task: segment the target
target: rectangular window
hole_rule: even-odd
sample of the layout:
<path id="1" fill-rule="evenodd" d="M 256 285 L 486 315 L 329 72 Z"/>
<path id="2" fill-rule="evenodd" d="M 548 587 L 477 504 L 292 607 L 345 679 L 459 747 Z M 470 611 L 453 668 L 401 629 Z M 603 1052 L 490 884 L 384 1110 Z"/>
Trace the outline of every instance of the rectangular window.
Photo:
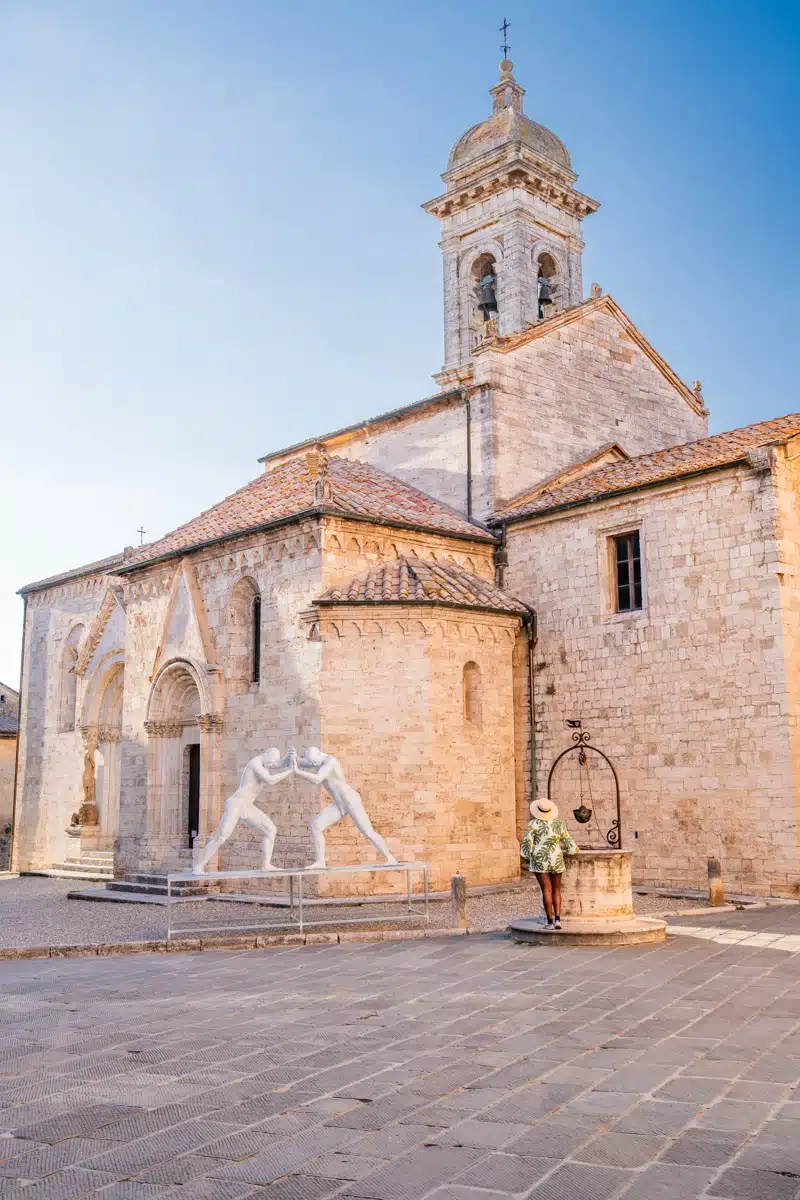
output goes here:
<path id="1" fill-rule="evenodd" d="M 618 613 L 642 609 L 642 573 L 639 531 L 613 537 L 613 561 L 615 588 L 615 608 Z"/>

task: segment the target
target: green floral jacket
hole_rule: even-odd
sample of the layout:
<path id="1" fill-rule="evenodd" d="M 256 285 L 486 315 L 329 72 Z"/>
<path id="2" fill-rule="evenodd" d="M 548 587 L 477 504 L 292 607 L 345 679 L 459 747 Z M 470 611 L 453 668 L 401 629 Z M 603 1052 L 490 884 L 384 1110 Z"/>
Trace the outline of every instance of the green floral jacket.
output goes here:
<path id="1" fill-rule="evenodd" d="M 521 857 L 528 861 L 530 871 L 540 873 L 563 873 L 565 869 L 564 854 L 574 854 L 578 852 L 578 847 L 569 834 L 563 822 L 559 819 L 547 821 L 539 818 L 534 818 L 527 827 L 520 850 Z"/>

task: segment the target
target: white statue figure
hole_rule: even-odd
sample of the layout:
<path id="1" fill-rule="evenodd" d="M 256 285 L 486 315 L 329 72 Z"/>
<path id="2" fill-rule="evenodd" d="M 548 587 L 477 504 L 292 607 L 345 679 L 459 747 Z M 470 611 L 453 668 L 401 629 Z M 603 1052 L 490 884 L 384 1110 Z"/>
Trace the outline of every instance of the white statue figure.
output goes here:
<path id="1" fill-rule="evenodd" d="M 319 813 L 312 823 L 311 830 L 314 858 L 309 868 L 324 868 L 326 864 L 324 831 L 349 814 L 356 827 L 376 848 L 386 859 L 389 864 L 396 864 L 398 860 L 389 851 L 382 837 L 374 830 L 360 795 L 346 780 L 342 767 L 334 756 L 323 753 L 318 747 L 309 747 L 305 753 L 305 758 L 298 762 L 292 750 L 294 772 L 299 776 L 322 787 L 331 798 L 331 802 Z"/>
<path id="2" fill-rule="evenodd" d="M 273 786 L 292 773 L 296 756 L 291 750 L 282 759 L 278 748 L 273 747 L 248 762 L 242 773 L 238 789 L 227 799 L 222 817 L 214 834 L 195 864 L 192 873 L 198 875 L 205 873 L 209 861 L 231 836 L 240 821 L 263 834 L 261 870 L 272 870 L 272 856 L 277 829 L 271 818 L 255 804 L 264 785 Z"/>

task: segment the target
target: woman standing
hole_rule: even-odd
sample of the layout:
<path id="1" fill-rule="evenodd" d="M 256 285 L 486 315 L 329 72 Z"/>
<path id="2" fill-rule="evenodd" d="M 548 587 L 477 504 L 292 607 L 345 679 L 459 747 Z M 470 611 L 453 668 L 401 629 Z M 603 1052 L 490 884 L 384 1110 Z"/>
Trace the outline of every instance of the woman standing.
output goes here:
<path id="1" fill-rule="evenodd" d="M 561 877 L 565 869 L 564 854 L 576 854 L 579 850 L 562 821 L 558 819 L 558 807 L 547 799 L 531 802 L 530 809 L 533 818 L 528 824 L 520 852 L 522 858 L 528 861 L 528 870 L 537 874 L 547 920 L 546 929 L 552 931 L 561 929 Z"/>

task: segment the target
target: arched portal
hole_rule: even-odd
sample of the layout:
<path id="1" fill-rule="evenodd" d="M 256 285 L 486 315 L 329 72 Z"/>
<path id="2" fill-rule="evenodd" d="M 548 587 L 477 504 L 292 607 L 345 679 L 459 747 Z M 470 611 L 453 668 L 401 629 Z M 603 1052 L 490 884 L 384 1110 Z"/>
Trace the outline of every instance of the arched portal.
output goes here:
<path id="1" fill-rule="evenodd" d="M 124 692 L 124 652 L 120 649 L 103 657 L 87 682 L 81 718 L 81 729 L 87 753 L 92 756 L 95 765 L 94 796 L 99 824 L 92 832 L 95 844 L 102 848 L 111 848 L 118 830 L 120 787 L 120 746 L 121 742 Z"/>
<path id="2" fill-rule="evenodd" d="M 159 845 L 158 855 L 164 867 L 187 862 L 195 836 L 206 834 L 213 821 L 213 764 L 216 753 L 216 737 L 222 719 L 210 712 L 210 697 L 200 668 L 188 659 L 176 659 L 164 664 L 153 683 L 144 727 L 149 737 L 147 832 Z"/>

